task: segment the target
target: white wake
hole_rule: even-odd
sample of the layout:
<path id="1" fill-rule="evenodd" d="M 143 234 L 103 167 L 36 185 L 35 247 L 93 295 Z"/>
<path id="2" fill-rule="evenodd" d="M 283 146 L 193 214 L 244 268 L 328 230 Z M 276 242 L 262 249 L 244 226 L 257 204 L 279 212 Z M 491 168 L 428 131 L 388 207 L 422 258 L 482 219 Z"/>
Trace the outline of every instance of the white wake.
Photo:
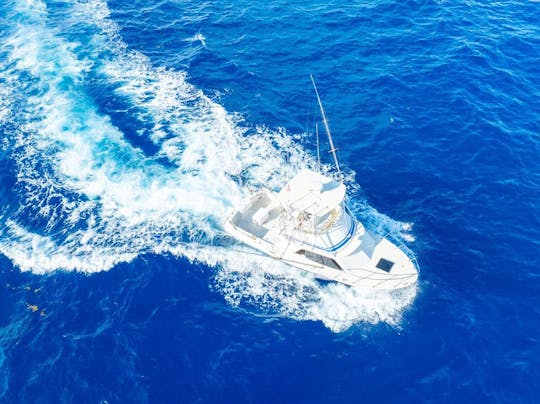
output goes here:
<path id="1" fill-rule="evenodd" d="M 415 290 L 396 293 L 367 293 L 336 284 L 320 284 L 309 275 L 268 258 L 257 256 L 241 245 L 232 249 L 215 242 L 222 234 L 220 223 L 222 217 L 245 197 L 249 187 L 278 187 L 312 159 L 288 133 L 251 127 L 187 82 L 185 73 L 152 66 L 148 58 L 125 45 L 104 1 L 96 0 L 73 3 L 60 27 L 51 21 L 45 2 L 37 0 L 17 0 L 7 17 L 11 24 L 1 37 L 0 104 L 0 124 L 11 127 L 2 144 L 2 150 L 15 162 L 17 181 L 14 191 L 18 201 L 2 218 L 0 251 L 22 270 L 44 273 L 61 269 L 91 272 L 107 270 L 119 263 L 129 261 L 144 253 L 169 253 L 189 258 L 216 268 L 214 285 L 231 305 L 251 305 L 267 314 L 306 320 L 319 320 L 334 331 L 343 330 L 360 321 L 398 324 L 403 311 L 414 300 Z M 145 124 L 137 133 L 123 133 L 99 107 L 96 97 L 87 91 L 93 85 L 103 86 L 113 96 L 133 106 L 126 114 Z M 149 155 L 128 140 L 138 136 L 153 144 L 157 151 Z M 407 226 L 381 215 L 375 216 L 381 226 L 391 229 L 402 229 Z M 90 36 L 82 42 L 69 36 L 82 26 L 89 28 Z M 207 39 L 199 33 L 186 41 L 199 40 L 203 45 Z"/>

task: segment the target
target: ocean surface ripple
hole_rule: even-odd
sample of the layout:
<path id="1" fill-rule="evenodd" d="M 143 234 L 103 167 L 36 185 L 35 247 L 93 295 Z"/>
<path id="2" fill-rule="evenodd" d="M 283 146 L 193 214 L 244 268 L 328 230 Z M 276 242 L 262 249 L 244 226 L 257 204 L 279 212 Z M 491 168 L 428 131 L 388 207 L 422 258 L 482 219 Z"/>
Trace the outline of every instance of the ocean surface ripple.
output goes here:
<path id="1" fill-rule="evenodd" d="M 274 396 L 285 402 L 535 402 L 540 395 L 539 314 L 540 246 L 540 2 L 399 2 L 287 1 L 225 3 L 213 1 L 15 0 L 0 4 L 0 333 L 0 399 L 4 402 L 267 402 Z M 418 286 L 403 291 L 375 293 L 317 281 L 307 274 L 257 255 L 223 235 L 221 219 L 255 187 L 278 188 L 302 167 L 314 165 L 315 143 L 311 135 L 316 106 L 308 74 L 316 76 L 351 192 L 352 208 L 370 230 L 391 235 L 415 250 L 422 269 Z"/>

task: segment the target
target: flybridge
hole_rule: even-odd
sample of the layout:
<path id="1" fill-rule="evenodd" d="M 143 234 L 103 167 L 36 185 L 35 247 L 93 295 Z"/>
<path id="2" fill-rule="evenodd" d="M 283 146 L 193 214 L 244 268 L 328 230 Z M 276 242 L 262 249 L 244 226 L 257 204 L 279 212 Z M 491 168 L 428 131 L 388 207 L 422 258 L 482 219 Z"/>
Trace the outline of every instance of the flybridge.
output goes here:
<path id="1" fill-rule="evenodd" d="M 303 170 L 295 177 L 278 193 L 277 197 L 282 204 L 289 206 L 293 209 L 306 212 L 314 216 L 322 216 L 339 205 L 344 200 L 346 192 L 345 185 L 328 178 L 319 173 L 309 170 Z"/>

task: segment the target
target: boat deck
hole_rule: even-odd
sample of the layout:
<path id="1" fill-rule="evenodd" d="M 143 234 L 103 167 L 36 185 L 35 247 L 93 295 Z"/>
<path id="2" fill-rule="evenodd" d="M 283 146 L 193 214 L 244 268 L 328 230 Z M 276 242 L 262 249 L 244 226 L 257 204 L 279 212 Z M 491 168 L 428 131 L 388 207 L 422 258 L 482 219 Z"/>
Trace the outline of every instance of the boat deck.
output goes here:
<path id="1" fill-rule="evenodd" d="M 271 227 L 269 224 L 279 217 L 279 208 L 272 209 L 273 201 L 264 191 L 256 194 L 245 209 L 236 213 L 231 220 L 234 225 L 258 238 L 265 238 Z"/>

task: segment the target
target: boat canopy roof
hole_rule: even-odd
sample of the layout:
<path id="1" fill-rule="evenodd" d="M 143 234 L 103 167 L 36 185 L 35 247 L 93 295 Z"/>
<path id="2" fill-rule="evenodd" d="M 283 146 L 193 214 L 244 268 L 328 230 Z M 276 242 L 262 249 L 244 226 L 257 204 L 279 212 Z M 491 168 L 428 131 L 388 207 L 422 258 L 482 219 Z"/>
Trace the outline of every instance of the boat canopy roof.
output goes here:
<path id="1" fill-rule="evenodd" d="M 343 184 L 312 170 L 307 169 L 303 169 L 282 188 L 277 197 L 281 204 L 286 207 L 288 206 L 296 210 L 302 211 L 315 216 L 323 216 L 341 204 L 345 197 L 346 189 Z"/>

